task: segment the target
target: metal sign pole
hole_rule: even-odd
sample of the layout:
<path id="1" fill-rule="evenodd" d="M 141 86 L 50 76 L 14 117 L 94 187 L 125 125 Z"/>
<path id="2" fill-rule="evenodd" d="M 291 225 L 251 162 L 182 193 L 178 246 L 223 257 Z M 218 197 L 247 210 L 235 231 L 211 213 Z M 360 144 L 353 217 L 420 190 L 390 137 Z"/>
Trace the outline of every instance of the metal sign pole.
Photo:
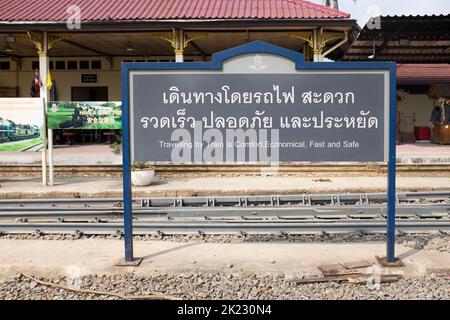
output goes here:
<path id="1" fill-rule="evenodd" d="M 395 231 L 396 227 L 395 223 L 396 211 L 396 112 L 396 67 L 390 69 L 390 98 L 389 125 L 389 149 L 388 172 L 388 184 L 387 207 L 387 263 L 395 263 Z"/>
<path id="2" fill-rule="evenodd" d="M 49 185 L 52 186 L 54 185 L 54 169 L 53 150 L 53 131 L 52 129 L 48 129 L 48 152 L 49 172 Z"/>
<path id="3" fill-rule="evenodd" d="M 123 68 L 122 73 L 122 143 L 123 165 L 123 187 L 124 209 L 124 227 L 125 249 L 125 262 L 134 262 L 133 249 L 133 229 L 132 222 L 133 218 L 132 207 L 132 195 L 131 172 L 131 160 L 130 143 L 129 112 L 128 97 L 129 93 L 128 88 L 128 72 L 127 68 Z"/>

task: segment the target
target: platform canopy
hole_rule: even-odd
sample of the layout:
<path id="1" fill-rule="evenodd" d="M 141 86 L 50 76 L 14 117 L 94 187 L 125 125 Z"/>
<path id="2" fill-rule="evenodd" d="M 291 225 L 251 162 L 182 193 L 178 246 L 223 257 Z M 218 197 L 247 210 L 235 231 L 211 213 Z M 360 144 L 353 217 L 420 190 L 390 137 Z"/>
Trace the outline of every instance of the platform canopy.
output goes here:
<path id="1" fill-rule="evenodd" d="M 400 84 L 447 84 L 447 87 L 450 83 L 450 64 L 397 64 L 397 82 Z"/>
<path id="2" fill-rule="evenodd" d="M 448 15 L 416 16 L 392 16 L 380 17 L 378 27 L 376 20 L 366 25 L 353 42 L 345 54 L 343 59 L 349 61 L 362 61 L 379 60 L 396 61 L 399 63 L 450 63 L 450 14 Z"/>
<path id="3" fill-rule="evenodd" d="M 256 40 L 262 40 L 297 51 L 303 51 L 305 45 L 314 46 L 317 41 L 317 48 L 325 52 L 342 41 L 344 32 L 348 32 L 350 40 L 358 27 L 355 20 L 351 19 L 349 14 L 328 7 L 302 0 L 163 0 L 24 0 L 20 1 L 0 0 L 0 55 L 20 57 L 36 56 L 36 49 L 32 42 L 21 40 L 20 35 L 29 32 L 40 32 L 57 33 L 60 40 L 49 52 L 50 56 L 153 56 L 173 55 L 174 40 L 180 35 L 186 44 L 183 54 L 209 57 L 212 53 Z M 78 6 L 81 14 L 81 30 L 68 30 L 66 22 L 73 15 L 67 10 L 74 5 Z M 340 49 L 326 54 L 332 59 L 341 57 L 345 49 L 345 45 Z M 17 36 L 17 41 L 7 42 L 7 35 Z M 314 28 L 322 37 L 315 40 L 313 33 Z M 175 30 L 182 30 L 185 34 L 171 34 Z"/>

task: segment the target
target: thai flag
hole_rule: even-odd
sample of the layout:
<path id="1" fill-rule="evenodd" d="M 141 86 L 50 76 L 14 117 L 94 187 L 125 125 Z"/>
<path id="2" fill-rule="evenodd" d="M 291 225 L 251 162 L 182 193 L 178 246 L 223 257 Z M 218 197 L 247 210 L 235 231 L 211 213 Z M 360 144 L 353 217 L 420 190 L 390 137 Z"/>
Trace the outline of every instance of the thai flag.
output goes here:
<path id="1" fill-rule="evenodd" d="M 39 88 L 43 85 L 42 84 L 39 78 L 39 72 L 37 69 L 35 72 L 35 76 L 34 83 L 35 87 Z"/>

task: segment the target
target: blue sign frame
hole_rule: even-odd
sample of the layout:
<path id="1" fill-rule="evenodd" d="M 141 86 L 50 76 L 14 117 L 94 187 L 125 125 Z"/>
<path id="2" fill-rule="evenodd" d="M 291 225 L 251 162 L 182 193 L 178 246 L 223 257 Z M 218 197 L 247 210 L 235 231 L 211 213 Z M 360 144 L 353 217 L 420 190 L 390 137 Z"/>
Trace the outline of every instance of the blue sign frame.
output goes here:
<path id="1" fill-rule="evenodd" d="M 131 169 L 129 98 L 129 72 L 137 70 L 222 70 L 224 61 L 230 58 L 247 54 L 271 54 L 287 58 L 294 62 L 297 70 L 380 70 L 389 71 L 389 82 L 390 86 L 389 99 L 389 142 L 387 200 L 387 260 L 390 264 L 395 261 L 395 228 L 396 182 L 396 74 L 397 68 L 395 62 L 333 62 L 329 63 L 323 62 L 305 62 L 303 54 L 284 48 L 261 41 L 256 41 L 213 54 L 211 62 L 196 62 L 172 63 L 168 62 L 156 63 L 122 63 L 122 122 L 123 174 L 124 222 L 125 254 L 125 261 L 130 262 L 134 261 L 133 248 L 133 231 Z"/>

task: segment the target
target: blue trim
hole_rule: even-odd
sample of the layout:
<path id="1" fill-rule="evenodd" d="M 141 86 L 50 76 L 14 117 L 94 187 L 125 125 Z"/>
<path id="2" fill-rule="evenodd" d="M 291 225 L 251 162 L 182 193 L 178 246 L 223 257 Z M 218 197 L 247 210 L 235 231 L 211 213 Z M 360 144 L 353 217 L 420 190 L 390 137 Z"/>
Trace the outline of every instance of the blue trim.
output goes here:
<path id="1" fill-rule="evenodd" d="M 277 55 L 293 61 L 297 70 L 386 70 L 390 72 L 389 146 L 388 167 L 388 209 L 387 232 L 387 260 L 392 263 L 395 259 L 395 210 L 396 192 L 395 187 L 396 165 L 396 62 L 323 62 L 319 63 L 305 62 L 303 54 L 284 48 L 261 41 L 256 41 L 213 54 L 211 62 L 159 63 L 122 63 L 122 96 L 123 118 L 123 131 L 122 144 L 123 148 L 124 192 L 124 220 L 125 242 L 125 259 L 130 262 L 133 258 L 132 227 L 131 184 L 129 114 L 129 72 L 134 70 L 222 70 L 223 64 L 227 59 L 246 54 L 263 53 Z"/>
<path id="2" fill-rule="evenodd" d="M 125 250 L 125 261 L 130 262 L 134 260 L 133 253 L 133 229 L 132 224 L 133 220 L 132 207 L 132 197 L 131 174 L 130 130 L 129 129 L 129 84 L 128 79 L 129 71 L 126 67 L 122 69 L 121 79 L 122 81 L 122 143 L 123 165 L 123 187 L 124 209 L 124 228 Z"/>

